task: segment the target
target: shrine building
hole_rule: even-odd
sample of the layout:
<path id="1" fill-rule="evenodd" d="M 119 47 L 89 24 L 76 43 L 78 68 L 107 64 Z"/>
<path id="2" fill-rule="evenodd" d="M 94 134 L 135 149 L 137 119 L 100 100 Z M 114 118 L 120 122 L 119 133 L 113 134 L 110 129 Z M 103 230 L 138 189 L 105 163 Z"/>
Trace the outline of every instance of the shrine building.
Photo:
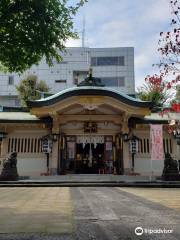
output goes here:
<path id="1" fill-rule="evenodd" d="M 100 79 L 94 78 L 91 73 L 88 77 L 76 87 L 66 89 L 49 97 L 42 99 L 28 102 L 29 111 L 9 111 L 5 109 L 0 112 L 0 168 L 2 168 L 3 160 L 12 152 L 17 152 L 18 166 L 19 176 L 61 175 L 59 174 L 119 174 L 124 175 L 134 173 L 140 175 L 150 175 L 152 170 L 155 176 L 160 176 L 164 165 L 163 161 L 153 161 L 153 165 L 151 169 L 150 150 L 150 124 L 163 124 L 165 127 L 170 119 L 167 115 L 163 117 L 156 113 L 152 113 L 152 103 L 143 101 L 122 93 L 119 91 L 103 85 Z M 176 140 L 164 130 L 163 133 L 163 140 L 164 152 L 168 152 L 176 159 L 177 147 Z"/>

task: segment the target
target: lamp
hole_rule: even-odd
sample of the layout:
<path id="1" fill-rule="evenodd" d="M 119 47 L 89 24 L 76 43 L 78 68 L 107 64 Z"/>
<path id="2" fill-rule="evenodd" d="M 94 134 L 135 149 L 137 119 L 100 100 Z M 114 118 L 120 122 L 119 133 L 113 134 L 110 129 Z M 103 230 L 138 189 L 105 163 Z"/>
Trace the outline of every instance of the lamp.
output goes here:
<path id="1" fill-rule="evenodd" d="M 7 137 L 7 133 L 3 132 L 0 132 L 0 140 L 1 140 Z"/>
<path id="2" fill-rule="evenodd" d="M 176 121 L 174 120 L 170 120 L 169 123 L 170 126 L 172 126 L 176 124 Z"/>
<path id="3" fill-rule="evenodd" d="M 128 140 L 129 142 L 129 134 L 127 133 L 123 133 L 125 134 L 122 134 L 123 141 L 127 142 Z"/>
<path id="4" fill-rule="evenodd" d="M 58 134 L 54 133 L 52 135 L 52 141 L 56 142 L 57 140 Z"/>

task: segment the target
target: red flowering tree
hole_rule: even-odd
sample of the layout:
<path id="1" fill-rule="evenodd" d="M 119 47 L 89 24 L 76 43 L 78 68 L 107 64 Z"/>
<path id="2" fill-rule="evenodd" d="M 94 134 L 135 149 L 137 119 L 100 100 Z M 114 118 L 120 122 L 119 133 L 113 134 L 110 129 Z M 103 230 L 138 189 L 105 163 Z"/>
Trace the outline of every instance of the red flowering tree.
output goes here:
<path id="1" fill-rule="evenodd" d="M 170 0 L 170 6 L 172 15 L 171 26 L 170 30 L 166 32 L 161 32 L 160 35 L 159 46 L 158 51 L 162 54 L 162 58 L 159 64 L 158 64 L 161 70 L 164 74 L 169 74 L 171 73 L 175 75 L 180 73 L 180 0 Z"/>
<path id="2" fill-rule="evenodd" d="M 180 112 L 180 97 L 177 99 L 177 93 L 173 99 L 172 94 L 176 92 L 180 92 L 179 87 L 180 75 L 180 0 L 169 0 L 172 16 L 171 23 L 171 27 L 169 31 L 160 33 L 159 47 L 158 50 L 161 54 L 162 58 L 159 64 L 157 64 L 160 68 L 160 76 L 156 75 L 146 77 L 145 81 L 145 85 L 139 90 L 139 97 L 144 100 L 149 100 L 154 102 L 154 104 L 163 106 L 164 102 L 168 102 L 170 106 L 168 111 L 173 111 Z M 172 79 L 171 81 L 167 81 L 164 79 Z M 167 109 L 164 110 L 167 111 Z"/>
<path id="3" fill-rule="evenodd" d="M 145 79 L 145 84 L 144 82 L 143 86 L 138 89 L 138 96 L 141 100 L 148 101 L 152 101 L 154 105 L 155 106 L 159 107 L 163 107 L 163 105 L 170 97 L 169 89 L 171 88 L 169 83 L 165 83 L 163 80 L 163 77 L 155 74 L 156 75 L 151 76 L 147 76 Z"/>
<path id="4" fill-rule="evenodd" d="M 169 0 L 172 15 L 171 26 L 170 30 L 166 32 L 161 32 L 160 35 L 159 46 L 158 50 L 162 57 L 162 58 L 159 64 L 153 64 L 159 66 L 160 70 L 160 75 L 147 76 L 145 80 L 145 84 L 139 89 L 138 94 L 139 98 L 143 100 L 149 100 L 153 102 L 155 106 L 159 106 L 162 107 L 161 115 L 168 114 L 169 112 L 173 112 L 180 113 L 180 87 L 179 83 L 180 79 L 180 0 Z M 166 127 L 169 134 L 173 134 L 175 136 L 180 135 L 180 120 L 174 119 L 170 121 L 170 125 Z M 169 103 L 169 108 L 163 106 L 165 102 Z M 172 93 L 176 91 L 174 99 Z M 171 81 L 167 81 L 164 79 L 172 79 Z"/>

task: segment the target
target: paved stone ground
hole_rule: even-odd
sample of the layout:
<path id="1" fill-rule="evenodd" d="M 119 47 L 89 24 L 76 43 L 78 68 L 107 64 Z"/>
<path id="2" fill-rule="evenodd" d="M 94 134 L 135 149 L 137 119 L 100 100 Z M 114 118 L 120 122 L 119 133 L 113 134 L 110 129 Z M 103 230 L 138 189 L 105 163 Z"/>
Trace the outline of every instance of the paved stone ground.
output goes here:
<path id="1" fill-rule="evenodd" d="M 150 188 L 152 189 L 144 188 L 118 188 L 122 191 L 125 191 L 129 193 L 134 194 L 137 196 L 142 197 L 151 201 L 154 202 L 161 204 L 167 207 L 175 209 L 180 211 L 180 189 L 170 188 Z"/>
<path id="2" fill-rule="evenodd" d="M 3 187 L 0 191 L 0 233 L 30 233 L 34 232 L 51 233 L 68 233 L 73 232 L 73 218 L 72 216 L 73 212 L 71 199 L 70 194 L 70 188 L 11 188 L 3 189 Z"/>
<path id="3" fill-rule="evenodd" d="M 67 240 L 118 240 L 155 239 L 180 240 L 180 231 L 179 227 L 180 221 L 180 189 L 146 189 L 98 187 L 58 188 L 46 188 L 0 188 L 0 240 L 54 240 L 58 239 Z M 144 229 L 164 229 L 173 230 L 173 233 L 162 234 L 149 234 L 145 233 L 140 236 L 136 236 L 134 232 L 136 227 L 141 227 Z"/>

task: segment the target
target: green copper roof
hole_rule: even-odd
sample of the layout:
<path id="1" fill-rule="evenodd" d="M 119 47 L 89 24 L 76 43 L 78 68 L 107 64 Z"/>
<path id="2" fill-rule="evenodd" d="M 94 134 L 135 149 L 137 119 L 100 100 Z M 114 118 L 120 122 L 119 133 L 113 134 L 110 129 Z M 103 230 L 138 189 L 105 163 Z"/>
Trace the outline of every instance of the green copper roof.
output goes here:
<path id="1" fill-rule="evenodd" d="M 11 122 L 15 123 L 16 122 L 28 122 L 26 123 L 33 122 L 42 122 L 43 119 L 41 119 L 33 115 L 29 112 L 0 112 L 0 123 L 6 122 L 5 123 Z M 162 116 L 158 113 L 151 113 L 151 115 L 149 115 L 145 116 L 142 120 L 143 120 L 154 123 L 152 122 L 156 121 L 161 122 L 166 122 L 170 120 L 180 120 L 180 113 L 169 113 Z M 43 122 L 45 122 L 48 120 L 46 119 L 45 118 Z"/>
<path id="2" fill-rule="evenodd" d="M 176 120 L 180 120 L 180 113 L 176 113 L 170 112 L 168 113 L 163 115 L 163 116 L 159 113 L 151 113 L 151 115 L 145 116 L 144 119 L 147 120 L 151 121 L 152 120 L 161 121 L 165 121 L 174 120 L 172 119 Z"/>
<path id="3" fill-rule="evenodd" d="M 0 123 L 5 122 L 38 122 L 42 120 L 40 119 L 34 115 L 33 115 L 29 112 L 0 112 Z"/>
<path id="4" fill-rule="evenodd" d="M 79 86 L 81 87 L 76 87 L 70 88 L 60 91 L 60 92 L 46 98 L 34 101 L 30 101 L 27 103 L 29 107 L 38 107 L 51 105 L 57 102 L 73 96 L 86 96 L 84 95 L 91 96 L 98 96 L 96 95 L 112 97 L 124 103 L 137 107 L 148 107 L 148 108 L 152 107 L 152 103 L 148 101 L 142 101 L 138 99 L 128 96 L 128 95 L 121 92 L 112 88 L 107 87 L 91 86 Z"/>

